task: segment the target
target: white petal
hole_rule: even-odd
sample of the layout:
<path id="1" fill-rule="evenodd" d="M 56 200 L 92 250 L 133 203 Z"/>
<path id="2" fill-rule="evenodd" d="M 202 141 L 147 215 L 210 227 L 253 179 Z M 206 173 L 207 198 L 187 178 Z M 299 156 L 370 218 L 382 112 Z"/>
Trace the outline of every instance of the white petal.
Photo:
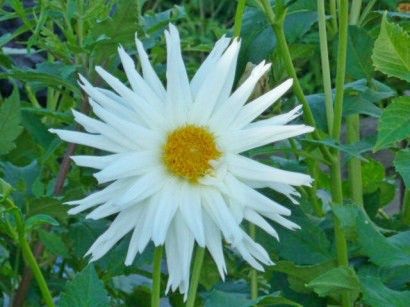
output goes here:
<path id="1" fill-rule="evenodd" d="M 189 82 L 181 52 L 179 34 L 176 28 L 170 23 L 170 31 L 165 31 L 165 35 L 167 47 L 167 73 L 166 71 L 167 83 L 168 111 L 173 113 L 176 122 L 181 123 L 186 120 L 186 115 L 188 107 L 192 102 L 191 90 L 190 89 Z"/>
<path id="2" fill-rule="evenodd" d="M 140 40 L 139 41 L 136 35 L 135 39 L 139 57 L 143 73 L 143 76 L 145 80 L 150 86 L 152 90 L 156 93 L 158 97 L 164 101 L 165 101 L 166 97 L 166 91 L 164 87 L 153 68 L 144 49 L 143 45 Z"/>
<path id="3" fill-rule="evenodd" d="M 265 216 L 273 221 L 274 221 L 286 228 L 290 229 L 291 230 L 295 230 L 300 229 L 300 226 L 293 222 L 289 220 L 278 214 L 272 213 L 266 213 Z"/>
<path id="4" fill-rule="evenodd" d="M 226 83 L 231 81 L 230 78 L 232 69 L 236 66 L 236 62 L 240 47 L 240 43 L 235 39 L 217 62 L 213 71 L 209 73 L 199 89 L 197 94 L 189 116 L 189 120 L 198 124 L 202 125 L 206 123 L 218 101 L 224 101 L 226 88 Z M 210 95 L 210 90 L 213 93 Z"/>
<path id="5" fill-rule="evenodd" d="M 246 151 L 250 149 L 262 146 L 273 142 L 282 140 L 302 134 L 312 132 L 315 128 L 303 125 L 288 125 L 286 126 L 281 126 L 259 127 L 233 131 L 225 133 L 219 137 L 219 141 L 222 147 L 234 153 L 238 153 Z"/>
<path id="6" fill-rule="evenodd" d="M 106 167 L 118 158 L 118 154 L 112 154 L 114 155 L 98 156 L 92 156 L 82 155 L 70 156 L 71 159 L 79 166 L 88 167 L 96 169 L 102 169 Z"/>
<path id="7" fill-rule="evenodd" d="M 90 104 L 93 108 L 95 114 L 104 121 L 116 130 L 118 131 L 128 139 L 133 141 L 139 148 L 144 149 L 149 149 L 157 147 L 162 140 L 158 132 L 154 130 L 148 129 L 135 123 L 125 119 L 122 117 L 108 111 L 97 104 L 91 100 Z"/>
<path id="8" fill-rule="evenodd" d="M 239 228 L 235 220 L 229 210 L 223 198 L 220 193 L 211 189 L 203 190 L 202 194 L 204 201 L 204 207 L 209 215 L 218 226 L 221 230 L 227 242 L 232 243 L 242 238 L 239 232 Z"/>
<path id="9" fill-rule="evenodd" d="M 234 200 L 243 204 L 243 206 L 248 207 L 260 213 L 265 214 L 265 212 L 273 212 L 284 215 L 290 215 L 291 211 L 287 208 L 277 203 L 269 198 L 247 186 L 231 175 L 227 175 L 225 179 L 225 184 L 229 190 L 229 194 L 228 196 Z"/>
<path id="10" fill-rule="evenodd" d="M 214 69 L 216 64 L 223 53 L 228 46 L 231 41 L 231 39 L 224 36 L 217 41 L 213 49 L 205 60 L 201 65 L 195 74 L 191 81 L 191 90 L 194 97 L 195 98 L 199 89 L 207 76 Z"/>
<path id="11" fill-rule="evenodd" d="M 141 239 L 141 234 L 144 223 L 145 220 L 146 222 L 147 209 L 148 205 L 145 201 L 144 203 L 142 203 L 137 206 L 135 206 L 139 208 L 139 213 L 136 217 L 134 230 L 130 240 L 126 258 L 125 263 L 126 267 L 132 264 L 138 252 L 139 242 Z"/>
<path id="12" fill-rule="evenodd" d="M 229 169 L 231 173 L 238 177 L 243 178 L 247 180 L 258 180 L 268 182 L 276 182 L 288 184 L 292 185 L 297 186 L 303 185 L 310 186 L 313 179 L 308 175 L 300 173 L 283 170 L 279 169 L 266 165 L 245 157 L 238 155 L 229 155 L 226 159 Z"/>
<path id="13" fill-rule="evenodd" d="M 269 256 L 265 249 L 259 244 L 257 243 L 245 233 L 244 235 L 244 239 L 243 241 L 245 246 L 252 256 L 256 258 L 259 261 L 267 265 L 270 265 L 274 263 L 271 261 Z"/>
<path id="14" fill-rule="evenodd" d="M 115 180 L 132 176 L 137 176 L 147 172 L 151 168 L 155 167 L 158 163 L 158 159 L 154 152 L 148 151 L 142 152 L 133 152 L 117 155 L 115 160 L 113 160 L 100 171 L 94 174 L 94 176 L 100 184 Z"/>
<path id="15" fill-rule="evenodd" d="M 278 125 L 284 125 L 301 115 L 302 113 L 301 114 L 302 105 L 298 105 L 297 107 L 286 113 L 271 117 L 271 118 L 254 122 L 248 125 L 250 126 L 247 127 L 264 127 Z"/>
<path id="16" fill-rule="evenodd" d="M 224 130 L 228 128 L 232 122 L 237 116 L 248 99 L 252 93 L 256 84 L 259 80 L 265 73 L 269 69 L 271 65 L 267 64 L 263 61 L 255 67 L 252 71 L 250 75 L 246 80 L 226 101 L 222 102 L 220 107 L 215 111 L 211 118 L 209 122 L 209 126 L 213 128 L 213 131 L 219 132 Z"/>
<path id="17" fill-rule="evenodd" d="M 113 89 L 122 96 L 135 111 L 145 122 L 148 126 L 153 127 L 162 127 L 164 122 L 164 118 L 161 114 L 159 109 L 157 109 L 152 105 L 146 102 L 142 97 L 138 95 L 128 88 L 116 78 L 102 68 L 98 66 L 96 68 L 97 73 L 113 88 Z"/>
<path id="18" fill-rule="evenodd" d="M 103 150 L 109 152 L 118 153 L 128 151 L 129 149 L 122 146 L 113 142 L 104 136 L 85 133 L 75 131 L 71 131 L 56 129 L 48 129 L 52 133 L 56 133 L 61 139 L 70 143 L 74 143 L 84 145 L 95 148 Z"/>
<path id="19" fill-rule="evenodd" d="M 171 225 L 167 235 L 167 238 L 165 242 L 165 247 L 167 264 L 168 272 L 168 279 L 167 286 L 165 291 L 166 295 L 170 290 L 175 291 L 178 287 L 181 281 L 182 277 L 182 269 L 180 253 L 178 244 L 176 228 L 174 221 Z"/>
<path id="20" fill-rule="evenodd" d="M 181 197 L 179 205 L 179 211 L 185 222 L 187 226 L 193 234 L 199 246 L 204 247 L 205 245 L 205 236 L 203 223 L 202 216 L 202 208 L 201 203 L 200 194 L 187 185 L 183 185 L 182 188 Z"/>
<path id="21" fill-rule="evenodd" d="M 221 232 L 217 226 L 208 215 L 205 211 L 203 215 L 204 226 L 206 242 L 206 245 L 210 253 L 216 264 L 221 277 L 224 281 L 225 275 L 227 271 L 223 253 L 222 242 Z"/>
<path id="22" fill-rule="evenodd" d="M 136 70 L 134 61 L 132 59 L 125 51 L 121 46 L 118 49 L 121 60 L 128 79 L 132 88 L 137 94 L 145 99 L 149 103 L 153 104 L 159 108 L 163 107 L 164 103 L 151 89 L 151 88 L 139 74 Z"/>
<path id="23" fill-rule="evenodd" d="M 293 83 L 293 79 L 288 79 L 280 85 L 275 88 L 267 93 L 261 96 L 244 106 L 232 124 L 232 128 L 238 129 L 242 128 L 251 122 L 261 114 L 284 94 L 291 87 Z"/>
<path id="24" fill-rule="evenodd" d="M 279 237 L 278 234 L 274 228 L 261 216 L 256 212 L 255 211 L 250 209 L 246 209 L 244 215 L 247 220 L 252 223 L 256 225 L 265 231 L 269 234 L 274 237 L 279 241 Z"/>
<path id="25" fill-rule="evenodd" d="M 163 187 L 156 195 L 157 199 L 157 208 L 152 222 L 154 231 L 153 230 L 152 239 L 156 247 L 157 246 L 164 244 L 164 243 L 169 226 L 178 208 L 180 195 L 179 187 L 175 183 L 175 181 L 168 181 Z"/>
<path id="26" fill-rule="evenodd" d="M 118 215 L 107 230 L 98 238 L 90 248 L 85 255 L 92 255 L 91 262 L 99 259 L 107 253 L 118 241 L 134 227 L 135 222 L 138 218 L 140 209 L 137 207 L 132 207 L 127 210 L 125 210 L 118 214 Z"/>

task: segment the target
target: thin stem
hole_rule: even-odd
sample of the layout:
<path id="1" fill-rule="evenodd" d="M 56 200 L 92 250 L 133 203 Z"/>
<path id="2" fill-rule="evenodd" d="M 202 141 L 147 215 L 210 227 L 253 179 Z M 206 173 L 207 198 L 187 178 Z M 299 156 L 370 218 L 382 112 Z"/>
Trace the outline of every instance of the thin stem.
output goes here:
<path id="1" fill-rule="evenodd" d="M 358 23 L 359 18 L 361 9 L 362 1 L 363 0 L 353 0 L 352 3 L 350 14 L 350 24 L 354 25 Z"/>
<path id="2" fill-rule="evenodd" d="M 303 107 L 304 117 L 307 123 L 311 126 L 316 127 L 316 123 L 311 109 L 309 104 L 304 94 L 298 78 L 294 67 L 284 31 L 284 22 L 286 14 L 285 10 L 281 16 L 275 16 L 269 1 L 267 0 L 261 0 L 261 4 L 268 19 L 276 35 L 278 46 L 284 61 L 285 67 L 289 76 L 293 79 L 294 85 L 293 89 L 298 99 L 302 104 Z M 331 162 L 332 158 L 327 148 L 323 145 L 319 145 L 319 148 L 325 158 Z M 313 139 L 320 140 L 321 138 L 317 129 L 312 132 Z"/>
<path id="3" fill-rule="evenodd" d="M 259 290 L 258 290 L 257 271 L 253 268 L 251 268 L 250 275 L 251 294 L 251 298 L 252 300 L 256 300 L 257 299 Z M 249 234 L 252 239 L 254 239 L 256 235 L 256 229 L 254 224 L 250 223 L 249 226 Z"/>
<path id="4" fill-rule="evenodd" d="M 406 225 L 410 225 L 410 189 L 406 189 L 404 196 L 402 207 L 402 222 Z"/>
<path id="5" fill-rule="evenodd" d="M 333 102 L 331 84 L 331 80 L 329 60 L 328 51 L 327 41 L 326 24 L 325 7 L 324 0 L 318 0 L 317 3 L 318 9 L 319 27 L 320 49 L 322 69 L 323 81 L 325 99 L 326 115 L 329 134 L 333 126 Z"/>
<path id="6" fill-rule="evenodd" d="M 333 29 L 334 33 L 336 33 L 338 29 L 337 15 L 336 4 L 336 0 L 330 0 L 330 12 L 332 16 L 331 21 L 331 22 Z"/>
<path id="7" fill-rule="evenodd" d="M 17 207 L 11 200 L 7 199 L 6 201 L 13 209 L 14 215 L 15 217 L 19 243 L 24 259 L 26 263 L 30 268 L 37 282 L 41 292 L 43 298 L 47 306 L 51 307 L 55 307 L 51 293 L 48 287 L 45 279 L 37 262 L 37 261 L 32 252 L 29 244 L 26 238 L 25 231 L 25 227 L 23 219 L 20 211 Z"/>
<path id="8" fill-rule="evenodd" d="M 237 5 L 236 10 L 234 22 L 234 35 L 235 37 L 239 37 L 241 32 L 243 17 L 244 12 L 245 8 L 246 0 L 239 0 Z"/>
<path id="9" fill-rule="evenodd" d="M 159 246 L 155 248 L 154 256 L 153 269 L 153 276 L 152 274 L 153 284 L 151 296 L 151 306 L 154 307 L 159 307 L 160 305 L 160 297 L 161 275 L 161 266 L 163 250 L 163 246 Z"/>
<path id="10" fill-rule="evenodd" d="M 363 11 L 358 21 L 358 25 L 363 25 L 363 23 L 365 19 L 375 4 L 377 0 L 372 0 L 370 1 L 369 1 L 363 10 Z"/>
<path id="11" fill-rule="evenodd" d="M 337 58 L 336 86 L 336 90 L 334 112 L 334 121 L 332 133 L 332 137 L 336 140 L 340 139 L 341 128 L 342 118 L 343 102 L 344 92 L 344 86 L 346 66 L 347 43 L 348 29 L 348 0 L 340 0 L 340 10 L 339 14 L 340 18 L 339 23 L 339 38 Z"/>
<path id="12" fill-rule="evenodd" d="M 196 252 L 192 274 L 188 296 L 186 307 L 193 307 L 195 303 L 198 285 L 202 266 L 203 261 L 205 253 L 205 248 L 197 246 L 196 251 Z"/>

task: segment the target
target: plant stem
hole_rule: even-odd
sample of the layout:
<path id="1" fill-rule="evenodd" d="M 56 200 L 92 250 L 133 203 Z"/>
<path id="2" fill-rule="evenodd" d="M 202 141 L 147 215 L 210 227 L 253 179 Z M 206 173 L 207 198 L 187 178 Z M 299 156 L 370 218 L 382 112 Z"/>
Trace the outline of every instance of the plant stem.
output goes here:
<path id="1" fill-rule="evenodd" d="M 252 300 L 256 300 L 258 297 L 258 290 L 257 271 L 253 268 L 251 268 L 250 275 L 251 294 L 251 298 Z M 249 234 L 252 239 L 255 239 L 256 233 L 256 229 L 254 224 L 250 223 L 249 224 Z"/>
<path id="2" fill-rule="evenodd" d="M 353 202 L 363 207 L 363 195 L 362 178 L 362 174 L 361 161 L 357 158 L 353 157 L 348 161 L 349 177 L 349 183 L 350 187 L 351 195 Z M 354 144 L 360 141 L 360 114 L 355 114 L 347 116 L 346 120 L 347 130 L 347 140 L 348 144 Z M 360 13 L 362 0 L 352 1 L 352 5 L 350 13 L 350 19 L 349 23 L 352 25 L 356 25 L 358 21 Z"/>
<path id="3" fill-rule="evenodd" d="M 340 10 L 339 14 L 340 18 L 339 23 L 339 38 L 337 58 L 336 86 L 336 90 L 334 112 L 334 120 L 332 132 L 332 136 L 335 140 L 339 140 L 341 131 L 342 116 L 343 104 L 344 90 L 344 86 L 346 66 L 347 43 L 348 29 L 348 0 L 340 0 Z"/>
<path id="4" fill-rule="evenodd" d="M 234 37 L 239 37 L 241 32 L 243 16 L 245 8 L 246 0 L 238 0 L 238 4 L 237 4 L 234 22 Z"/>
<path id="5" fill-rule="evenodd" d="M 330 0 L 330 12 L 332 16 L 331 21 L 331 22 L 333 29 L 334 33 L 336 33 L 338 29 L 337 16 L 336 4 L 336 0 Z"/>
<path id="6" fill-rule="evenodd" d="M 373 7 L 376 2 L 376 0 L 370 0 L 363 10 L 363 11 L 358 21 L 358 25 L 360 25 L 362 26 L 365 19 Z"/>
<path id="7" fill-rule="evenodd" d="M 160 297 L 161 275 L 161 266 L 163 250 L 163 246 L 157 246 L 155 249 L 154 255 L 153 270 L 153 274 L 152 278 L 153 280 L 153 284 L 151 296 L 151 307 L 159 307 L 160 305 Z"/>
<path id="8" fill-rule="evenodd" d="M 329 61 L 327 41 L 326 24 L 325 7 L 324 0 L 318 0 L 317 3 L 318 8 L 319 30 L 321 62 L 322 66 L 323 83 L 324 89 L 325 99 L 326 115 L 328 127 L 329 135 L 333 126 L 333 102 L 331 84 L 330 68 Z"/>
<path id="9" fill-rule="evenodd" d="M 286 14 L 285 10 L 282 15 L 276 17 L 268 0 L 261 0 L 261 4 L 268 19 L 275 33 L 277 39 L 278 47 L 280 51 L 283 58 L 286 70 L 289 75 L 293 80 L 294 84 L 293 88 L 296 96 L 303 106 L 304 117 L 306 121 L 310 126 L 317 127 L 314 117 L 309 104 L 304 94 L 298 78 L 294 67 L 284 31 L 284 22 Z M 331 161 L 332 157 L 329 151 L 322 143 L 319 147 L 323 155 L 327 160 Z M 317 129 L 312 132 L 313 139 L 320 140 L 321 138 Z"/>
<path id="10" fill-rule="evenodd" d="M 406 189 L 405 192 L 402 207 L 402 222 L 406 225 L 410 225 L 410 189 Z"/>
<path id="11" fill-rule="evenodd" d="M 336 86 L 335 108 L 334 121 L 332 132 L 333 139 L 339 142 L 341 130 L 343 105 L 344 87 L 346 64 L 347 43 L 348 25 L 348 0 L 340 0 L 339 13 L 339 39 L 337 59 Z M 335 158 L 331 167 L 331 177 L 333 206 L 343 206 L 342 179 L 340 157 L 341 159 L 340 152 L 336 151 L 334 154 Z M 337 254 L 337 258 L 339 266 L 346 267 L 348 266 L 348 252 L 346 239 L 343 229 L 340 224 L 339 220 L 336 218 L 334 219 L 335 237 Z M 349 294 L 345 293 L 341 295 L 342 306 L 347 307 L 352 306 L 352 302 Z"/>
<path id="12" fill-rule="evenodd" d="M 203 261 L 205 253 L 205 249 L 206 248 L 197 246 L 193 269 L 191 279 L 187 302 L 186 307 L 193 307 L 195 303 L 198 285 L 202 266 Z"/>
<path id="13" fill-rule="evenodd" d="M 55 306 L 53 299 L 44 277 L 37 262 L 37 261 L 32 252 L 29 244 L 26 238 L 25 231 L 25 227 L 23 219 L 20 210 L 11 200 L 7 199 L 7 203 L 13 208 L 14 215 L 15 217 L 19 243 L 23 256 L 26 263 L 30 268 L 37 282 L 41 292 L 43 298 L 47 306 L 51 307 Z"/>

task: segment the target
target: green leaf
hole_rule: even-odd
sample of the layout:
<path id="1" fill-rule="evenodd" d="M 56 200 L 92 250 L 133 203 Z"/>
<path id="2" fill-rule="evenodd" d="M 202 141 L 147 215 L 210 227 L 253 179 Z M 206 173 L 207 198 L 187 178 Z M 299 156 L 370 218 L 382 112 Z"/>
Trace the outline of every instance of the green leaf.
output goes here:
<path id="1" fill-rule="evenodd" d="M 392 103 L 385 109 L 380 119 L 378 130 L 378 135 L 374 151 L 377 151 L 386 147 L 391 144 L 402 140 L 410 136 L 410 97 L 404 96 L 393 99 Z"/>
<path id="2" fill-rule="evenodd" d="M 69 252 L 68 249 L 64 243 L 62 239 L 61 235 L 58 234 L 53 232 L 48 232 L 40 229 L 39 234 L 40 239 L 44 244 L 46 248 L 46 249 L 56 256 L 62 256 L 66 258 L 70 257 L 69 256 Z"/>
<path id="3" fill-rule="evenodd" d="M 59 305 L 61 307 L 70 307 L 74 306 L 79 307 L 102 307 L 109 306 L 109 300 L 107 292 L 104 287 L 103 282 L 99 279 L 97 274 L 93 265 L 88 265 L 84 270 L 79 273 L 77 273 L 72 281 L 68 282 L 63 291 Z"/>
<path id="4" fill-rule="evenodd" d="M 346 68 L 346 74 L 354 79 L 358 79 L 365 78 L 370 79 L 374 72 L 371 59 L 369 56 L 369 52 L 374 44 L 373 40 L 369 34 L 364 30 L 356 26 L 350 26 L 349 29 L 348 43 L 347 50 L 348 50 Z"/>
<path id="5" fill-rule="evenodd" d="M 13 189 L 11 185 L 6 181 L 1 178 L 0 179 L 0 196 L 3 198 L 7 198 L 9 196 Z"/>
<path id="6" fill-rule="evenodd" d="M 317 277 L 306 285 L 311 288 L 320 296 L 326 296 L 330 294 L 334 295 L 347 292 L 356 295 L 360 292 L 360 282 L 353 269 L 349 267 L 338 267 L 330 270 Z"/>
<path id="7" fill-rule="evenodd" d="M 408 149 L 406 150 L 402 150 L 396 153 L 394 164 L 396 170 L 402 177 L 407 189 L 410 189 L 410 150 Z"/>
<path id="8" fill-rule="evenodd" d="M 258 302 L 256 306 L 260 307 L 263 306 L 274 306 L 278 305 L 283 306 L 289 306 L 300 307 L 304 306 L 300 304 L 287 298 L 282 296 L 280 292 L 278 291 L 279 292 L 272 293 L 268 295 L 264 296 L 258 298 Z"/>
<path id="9" fill-rule="evenodd" d="M 44 214 L 38 214 L 28 218 L 25 222 L 25 228 L 28 233 L 32 230 L 37 228 L 42 225 L 46 224 L 56 226 L 60 225 L 59 224 L 54 218 L 48 215 Z"/>
<path id="10" fill-rule="evenodd" d="M 28 216 L 32 216 L 40 214 L 45 214 L 50 216 L 56 219 L 64 221 L 68 218 L 67 209 L 68 211 L 69 206 L 63 204 L 58 200 L 54 198 L 48 197 L 39 197 L 41 198 L 36 197 L 36 198 L 29 199 L 28 204 Z"/>
<path id="11" fill-rule="evenodd" d="M 386 16 L 384 16 L 382 22 L 381 29 L 373 50 L 372 59 L 376 69 L 390 76 L 399 78 L 410 82 L 410 35 L 402 28 L 397 24 L 388 22 Z"/>
<path id="12" fill-rule="evenodd" d="M 6 99 L 0 106 L 0 155 L 6 154 L 16 147 L 14 142 L 23 129 L 20 125 L 20 102 L 19 93 L 17 88 L 15 88 L 11 96 Z"/>
<path id="13" fill-rule="evenodd" d="M 290 261 L 279 261 L 276 265 L 271 268 L 274 271 L 285 273 L 291 288 L 295 291 L 300 292 L 310 292 L 310 289 L 306 289 L 306 284 L 318 276 L 331 269 L 335 267 L 335 262 L 332 260 L 312 265 L 297 265 Z"/>
<path id="14" fill-rule="evenodd" d="M 390 306 L 401 307 L 405 307 L 409 306 L 410 298 L 410 291 L 396 291 L 389 288 L 384 285 L 380 279 L 375 277 L 369 276 L 364 276 L 360 278 L 362 286 L 363 295 L 363 299 L 369 306 L 376 307 L 383 307 Z"/>
<path id="15" fill-rule="evenodd" d="M 243 307 L 249 307 L 254 305 L 255 302 L 246 297 L 249 295 L 243 293 L 239 293 L 227 292 L 219 290 L 213 289 L 205 301 L 205 307 L 224 307 L 228 306 Z"/>

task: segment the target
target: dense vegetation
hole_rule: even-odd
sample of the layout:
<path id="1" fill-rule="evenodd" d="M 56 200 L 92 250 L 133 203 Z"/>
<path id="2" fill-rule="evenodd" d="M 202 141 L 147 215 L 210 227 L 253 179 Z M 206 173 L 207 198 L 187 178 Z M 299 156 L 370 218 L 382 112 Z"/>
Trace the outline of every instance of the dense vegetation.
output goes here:
<path id="1" fill-rule="evenodd" d="M 221 281 L 212 259 L 206 254 L 200 277 L 196 305 L 201 306 L 325 306 L 330 305 L 357 306 L 408 306 L 410 301 L 410 151 L 408 147 L 410 136 L 410 29 L 408 4 L 392 0 L 362 0 L 234 1 L 198 0 L 194 1 L 92 0 L 27 1 L 1 0 L 0 19 L 0 85 L 0 303 L 4 306 L 38 306 L 48 303 L 45 293 L 50 291 L 56 305 L 67 306 L 150 306 L 153 245 L 127 267 L 123 264 L 129 237 L 124 239 L 102 259 L 91 264 L 82 256 L 110 222 L 110 218 L 89 221 L 84 214 L 68 216 L 65 201 L 81 198 L 99 188 L 91 170 L 72 165 L 69 155 L 93 153 L 90 148 L 65 143 L 47 130 L 52 127 L 79 129 L 74 123 L 71 108 L 89 113 L 88 100 L 77 84 L 79 72 L 101 88 L 106 86 L 95 72 L 94 66 L 102 66 L 122 80 L 126 80 L 117 52 L 120 43 L 131 55 L 136 53 L 134 33 L 142 40 L 159 75 L 165 80 L 166 49 L 163 32 L 170 22 L 178 26 L 186 65 L 191 77 L 221 35 L 240 35 L 242 43 L 236 75 L 236 85 L 249 71 L 251 66 L 264 60 L 274 63 L 268 74 L 258 85 L 255 96 L 265 92 L 289 77 L 294 77 L 294 89 L 262 116 L 267 117 L 287 111 L 299 104 L 303 104 L 304 116 L 297 120 L 317 128 L 312 134 L 250 151 L 247 155 L 267 164 L 310 174 L 315 180 L 312 187 L 298 189 L 302 196 L 299 207 L 270 190 L 262 190 L 266 195 L 291 208 L 293 221 L 302 227 L 297 231 L 290 231 L 275 225 L 281 242 L 274 241 L 261 230 L 250 227 L 250 232 L 265 247 L 276 264 L 265 268 L 265 272 L 255 272 L 234 252 L 225 246 L 228 275 L 225 282 Z M 164 294 L 168 268 L 163 261 L 161 294 L 165 305 L 184 306 L 182 297 L 179 293 Z"/>

